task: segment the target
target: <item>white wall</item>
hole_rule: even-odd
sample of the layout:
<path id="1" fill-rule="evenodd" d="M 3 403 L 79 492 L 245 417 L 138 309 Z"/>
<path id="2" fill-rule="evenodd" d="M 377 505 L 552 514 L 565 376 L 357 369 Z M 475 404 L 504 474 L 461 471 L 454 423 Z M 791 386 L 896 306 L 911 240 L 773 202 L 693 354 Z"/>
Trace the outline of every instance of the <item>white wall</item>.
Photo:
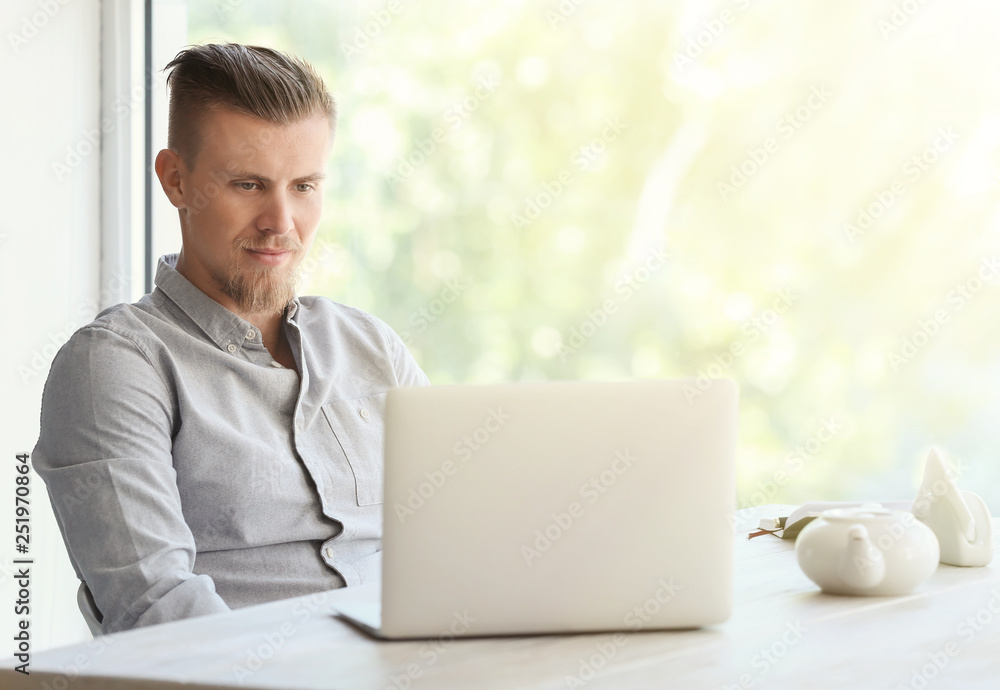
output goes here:
<path id="1" fill-rule="evenodd" d="M 3 86 L 0 126 L 3 137 L 4 164 L 0 168 L 3 203 L 0 215 L 0 291 L 5 319 L 0 342 L 0 535 L 0 640 L 0 658 L 14 653 L 12 638 L 18 617 L 13 611 L 18 589 L 12 577 L 12 560 L 17 557 L 14 541 L 15 454 L 30 452 L 37 438 L 41 392 L 52 357 L 71 332 L 94 317 L 99 296 L 99 150 L 91 141 L 100 124 L 100 0 L 5 0 L 0 16 L 0 82 Z M 71 568 L 41 480 L 31 474 L 31 598 L 30 625 L 32 652 L 90 638 L 75 603 L 77 580 Z M 54 164 L 67 166 L 57 171 Z"/>

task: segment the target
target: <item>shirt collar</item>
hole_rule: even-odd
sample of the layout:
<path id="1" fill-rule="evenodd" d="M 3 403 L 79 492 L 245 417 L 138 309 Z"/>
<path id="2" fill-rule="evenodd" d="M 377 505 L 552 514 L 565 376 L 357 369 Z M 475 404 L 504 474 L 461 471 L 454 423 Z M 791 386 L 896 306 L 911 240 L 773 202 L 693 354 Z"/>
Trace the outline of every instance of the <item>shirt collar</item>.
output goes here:
<path id="1" fill-rule="evenodd" d="M 239 348 L 248 340 L 260 343 L 260 331 L 250 323 L 223 306 L 207 295 L 176 270 L 177 254 L 168 254 L 159 259 L 154 281 L 156 286 L 208 336 L 221 349 L 228 350 L 231 344 Z M 297 296 L 289 304 L 285 311 L 286 321 L 293 322 L 297 316 L 299 303 Z M 245 338 L 251 330 L 254 334 L 253 340 Z"/>

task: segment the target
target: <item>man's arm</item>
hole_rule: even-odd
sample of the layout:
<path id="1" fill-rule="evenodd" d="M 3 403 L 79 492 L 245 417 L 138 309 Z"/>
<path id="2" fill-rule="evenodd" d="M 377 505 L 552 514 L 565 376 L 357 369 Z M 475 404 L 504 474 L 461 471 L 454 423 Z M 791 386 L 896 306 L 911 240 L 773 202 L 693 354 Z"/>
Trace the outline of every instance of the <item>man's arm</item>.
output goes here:
<path id="1" fill-rule="evenodd" d="M 58 354 L 52 366 L 43 396 L 40 439 L 33 453 L 33 465 L 45 482 L 72 561 L 87 583 L 104 618 L 102 627 L 106 633 L 228 610 L 209 576 L 192 574 L 196 552 L 194 538 L 182 514 L 171 454 L 173 430 L 181 421 L 174 418 L 173 392 L 156 371 L 149 354 L 133 339 L 98 325 L 79 330 Z"/>
<path id="2" fill-rule="evenodd" d="M 387 342 L 390 355 L 390 360 L 399 386 L 408 386 L 429 385 L 429 379 L 414 358 L 401 338 L 390 326 L 380 319 L 374 317 Z"/>

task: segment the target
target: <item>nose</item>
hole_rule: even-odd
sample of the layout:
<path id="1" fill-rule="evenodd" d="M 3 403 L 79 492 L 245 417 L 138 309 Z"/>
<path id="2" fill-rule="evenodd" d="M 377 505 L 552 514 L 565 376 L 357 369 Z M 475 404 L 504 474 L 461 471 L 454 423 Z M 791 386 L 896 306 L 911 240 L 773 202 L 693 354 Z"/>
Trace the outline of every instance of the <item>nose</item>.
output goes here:
<path id="1" fill-rule="evenodd" d="M 286 193 L 280 190 L 273 189 L 266 197 L 257 222 L 259 231 L 271 234 L 284 235 L 290 232 L 294 227 L 294 221 L 291 214 L 292 208 Z"/>

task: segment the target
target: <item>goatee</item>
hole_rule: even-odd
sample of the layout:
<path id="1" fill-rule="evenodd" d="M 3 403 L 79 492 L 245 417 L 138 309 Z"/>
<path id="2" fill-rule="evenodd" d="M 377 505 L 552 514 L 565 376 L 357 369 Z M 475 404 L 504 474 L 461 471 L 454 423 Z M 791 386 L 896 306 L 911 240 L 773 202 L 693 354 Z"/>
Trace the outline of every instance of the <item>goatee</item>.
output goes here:
<path id="1" fill-rule="evenodd" d="M 222 276 L 215 276 L 216 281 L 224 294 L 234 301 L 236 308 L 243 314 L 262 314 L 266 315 L 282 313 L 296 294 L 299 283 L 299 276 L 297 266 L 287 268 L 283 267 L 253 266 L 249 268 L 242 266 L 240 260 L 245 250 L 266 248 L 286 250 L 301 254 L 302 245 L 288 238 L 278 238 L 277 244 L 272 242 L 267 244 L 244 239 L 239 239 L 234 242 L 235 250 L 229 270 Z"/>

